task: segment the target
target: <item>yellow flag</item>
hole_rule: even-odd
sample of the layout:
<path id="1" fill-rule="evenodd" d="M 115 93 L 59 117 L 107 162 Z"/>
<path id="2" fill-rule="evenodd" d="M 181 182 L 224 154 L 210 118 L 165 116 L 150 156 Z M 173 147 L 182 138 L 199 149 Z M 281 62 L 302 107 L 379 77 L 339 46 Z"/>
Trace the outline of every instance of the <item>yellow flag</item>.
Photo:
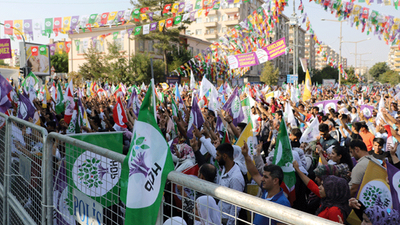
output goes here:
<path id="1" fill-rule="evenodd" d="M 14 20 L 14 28 L 18 30 L 19 32 L 14 33 L 18 35 L 22 35 L 24 34 L 23 29 L 23 21 L 21 20 Z"/>
<path id="2" fill-rule="evenodd" d="M 240 147 L 241 147 L 245 144 L 244 143 L 245 140 L 249 148 L 249 155 L 252 156 L 256 154 L 257 138 L 255 137 L 254 136 L 252 129 L 252 124 L 250 123 L 248 123 L 235 144 L 236 145 Z"/>
<path id="3" fill-rule="evenodd" d="M 62 28 L 66 31 L 69 31 L 70 30 L 71 16 L 67 16 L 69 17 L 64 17 L 63 20 Z"/>
<path id="4" fill-rule="evenodd" d="M 172 6 L 171 12 L 173 13 L 177 13 L 178 12 L 179 4 L 181 3 L 177 2 L 179 3 L 174 3 Z"/>
<path id="5" fill-rule="evenodd" d="M 200 17 L 201 16 L 203 11 L 205 11 L 203 9 L 199 9 L 197 12 L 197 17 Z"/>
<path id="6" fill-rule="evenodd" d="M 264 96 L 267 101 L 269 101 L 267 100 L 271 98 L 274 97 L 274 92 L 269 92 L 268 94 L 264 94 L 266 95 Z"/>
<path id="7" fill-rule="evenodd" d="M 309 100 L 310 98 L 311 100 L 311 79 L 309 73 L 309 72 L 307 69 L 305 83 L 303 94 L 303 102 L 305 102 Z"/>
<path id="8" fill-rule="evenodd" d="M 361 201 L 367 208 L 374 205 L 376 199 L 373 199 L 378 192 L 380 192 L 381 201 L 386 204 L 388 204 L 389 208 L 392 204 L 392 200 L 391 196 L 390 187 L 388 183 L 386 182 L 387 178 L 387 174 L 386 170 L 374 162 L 369 160 L 369 162 L 357 195 L 357 199 Z M 353 210 L 348 217 L 347 220 L 350 224 L 360 224 L 361 222 Z"/>
<path id="9" fill-rule="evenodd" d="M 159 20 L 159 31 L 162 32 L 165 24 L 165 20 L 161 20 L 160 22 Z"/>
<path id="10" fill-rule="evenodd" d="M 118 11 L 113 11 L 115 12 L 110 12 L 108 19 L 108 21 L 114 21 L 118 13 Z"/>
<path id="11" fill-rule="evenodd" d="M 141 14 L 140 14 L 142 22 L 143 21 L 147 20 L 147 14 L 145 13 Z"/>
<path id="12" fill-rule="evenodd" d="M 65 52 L 65 43 L 64 42 L 60 42 L 56 44 L 56 48 L 57 52 L 61 54 L 64 50 Z"/>

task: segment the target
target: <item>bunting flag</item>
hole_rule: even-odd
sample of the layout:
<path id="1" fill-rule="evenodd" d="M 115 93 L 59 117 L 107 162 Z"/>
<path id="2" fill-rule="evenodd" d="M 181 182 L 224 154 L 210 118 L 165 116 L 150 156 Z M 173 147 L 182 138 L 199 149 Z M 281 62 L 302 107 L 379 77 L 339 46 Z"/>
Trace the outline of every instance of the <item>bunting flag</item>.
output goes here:
<path id="1" fill-rule="evenodd" d="M 174 170 L 174 165 L 169 147 L 160 130 L 155 119 L 155 110 L 154 81 L 152 81 L 141 106 L 138 119 L 135 123 L 133 132 L 133 137 L 129 151 L 124 161 L 121 177 L 121 184 L 120 199 L 126 205 L 125 220 L 127 224 L 156 224 L 157 216 L 142 216 L 145 215 L 157 215 L 161 202 L 168 173 Z"/>
<path id="2" fill-rule="evenodd" d="M 286 127 L 285 119 L 282 119 L 281 122 L 278 134 L 276 138 L 276 145 L 274 153 L 273 164 L 280 166 L 284 172 L 284 178 L 281 186 L 288 195 L 288 200 L 292 203 L 296 200 L 295 189 L 296 177 L 294 168 L 292 163 L 293 161 L 293 157 L 292 152 L 291 145 Z"/>

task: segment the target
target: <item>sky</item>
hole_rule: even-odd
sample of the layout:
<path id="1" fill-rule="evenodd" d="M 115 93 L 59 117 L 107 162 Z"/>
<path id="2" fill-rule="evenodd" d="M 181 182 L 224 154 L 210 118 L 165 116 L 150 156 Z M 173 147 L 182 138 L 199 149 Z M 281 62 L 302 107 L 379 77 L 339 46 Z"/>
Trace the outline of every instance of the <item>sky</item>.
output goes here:
<path id="1" fill-rule="evenodd" d="M 125 10 L 132 7 L 129 0 L 0 0 L 0 22 L 4 22 L 4 20 L 31 19 L 39 19 L 53 17 L 59 17 L 81 15 L 87 15 L 89 14 Z M 370 67 L 376 63 L 388 60 L 389 46 L 385 42 L 372 34 L 361 33 L 361 28 L 357 30 L 355 27 L 351 27 L 347 22 L 343 22 L 343 26 L 342 31 L 343 41 L 358 41 L 370 38 L 370 40 L 361 42 L 357 44 L 357 54 L 361 54 L 362 65 Z M 336 22 L 322 21 L 321 18 L 338 21 L 333 14 L 321 8 L 317 3 L 304 0 L 304 11 L 309 17 L 313 29 L 319 40 L 332 47 L 335 51 L 339 53 L 339 43 L 340 23 Z M 363 7 L 367 7 L 380 13 L 393 16 L 400 15 L 399 11 L 395 10 L 394 6 L 382 6 L 375 3 L 368 5 L 365 3 L 356 3 Z M 355 59 L 355 43 L 342 43 L 342 56 L 348 58 L 348 66 L 354 65 Z M 284 14 L 290 16 L 293 12 L 292 0 L 289 0 L 289 6 L 285 8 Z M 32 41 L 36 43 L 48 44 L 48 37 L 42 37 Z M 300 11 L 297 10 L 301 0 L 295 0 L 296 13 L 300 16 Z M 60 35 L 55 38 L 53 34 L 52 38 L 59 40 L 68 36 Z M 12 42 L 12 49 L 19 48 L 17 42 Z M 0 36 L 4 37 L 4 30 L 2 26 L 0 29 Z M 360 66 L 360 55 L 357 55 L 357 66 Z M 305 29 L 305 23 L 301 26 Z M 372 54 L 363 54 L 370 52 Z"/>

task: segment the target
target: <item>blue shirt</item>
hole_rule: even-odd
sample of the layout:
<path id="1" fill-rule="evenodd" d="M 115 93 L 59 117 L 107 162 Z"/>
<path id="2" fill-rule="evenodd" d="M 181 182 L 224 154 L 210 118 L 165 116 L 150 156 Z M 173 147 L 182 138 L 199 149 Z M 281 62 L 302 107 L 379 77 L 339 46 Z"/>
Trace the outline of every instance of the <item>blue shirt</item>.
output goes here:
<path id="1" fill-rule="evenodd" d="M 270 201 L 289 207 L 291 207 L 289 200 L 286 197 L 283 192 L 282 188 L 280 188 L 280 192 L 274 196 L 272 198 Z M 269 224 L 269 218 L 258 214 L 255 214 L 254 221 L 253 223 L 256 225 L 265 225 Z M 269 193 L 265 190 L 263 190 L 263 193 L 262 198 L 265 199 L 267 198 L 268 194 Z M 277 221 L 273 220 L 271 222 L 272 225 L 276 225 Z"/>

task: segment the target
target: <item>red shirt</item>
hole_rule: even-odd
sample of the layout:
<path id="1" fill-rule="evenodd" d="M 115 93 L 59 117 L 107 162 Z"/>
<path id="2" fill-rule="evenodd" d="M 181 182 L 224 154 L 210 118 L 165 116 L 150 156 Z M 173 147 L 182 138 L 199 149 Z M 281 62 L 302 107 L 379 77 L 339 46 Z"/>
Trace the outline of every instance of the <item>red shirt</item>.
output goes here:
<path id="1" fill-rule="evenodd" d="M 363 140 L 363 142 L 364 142 L 366 146 L 368 151 L 371 151 L 373 147 L 373 141 L 375 137 L 371 132 L 367 131 L 368 132 L 359 132 L 359 134 Z"/>

